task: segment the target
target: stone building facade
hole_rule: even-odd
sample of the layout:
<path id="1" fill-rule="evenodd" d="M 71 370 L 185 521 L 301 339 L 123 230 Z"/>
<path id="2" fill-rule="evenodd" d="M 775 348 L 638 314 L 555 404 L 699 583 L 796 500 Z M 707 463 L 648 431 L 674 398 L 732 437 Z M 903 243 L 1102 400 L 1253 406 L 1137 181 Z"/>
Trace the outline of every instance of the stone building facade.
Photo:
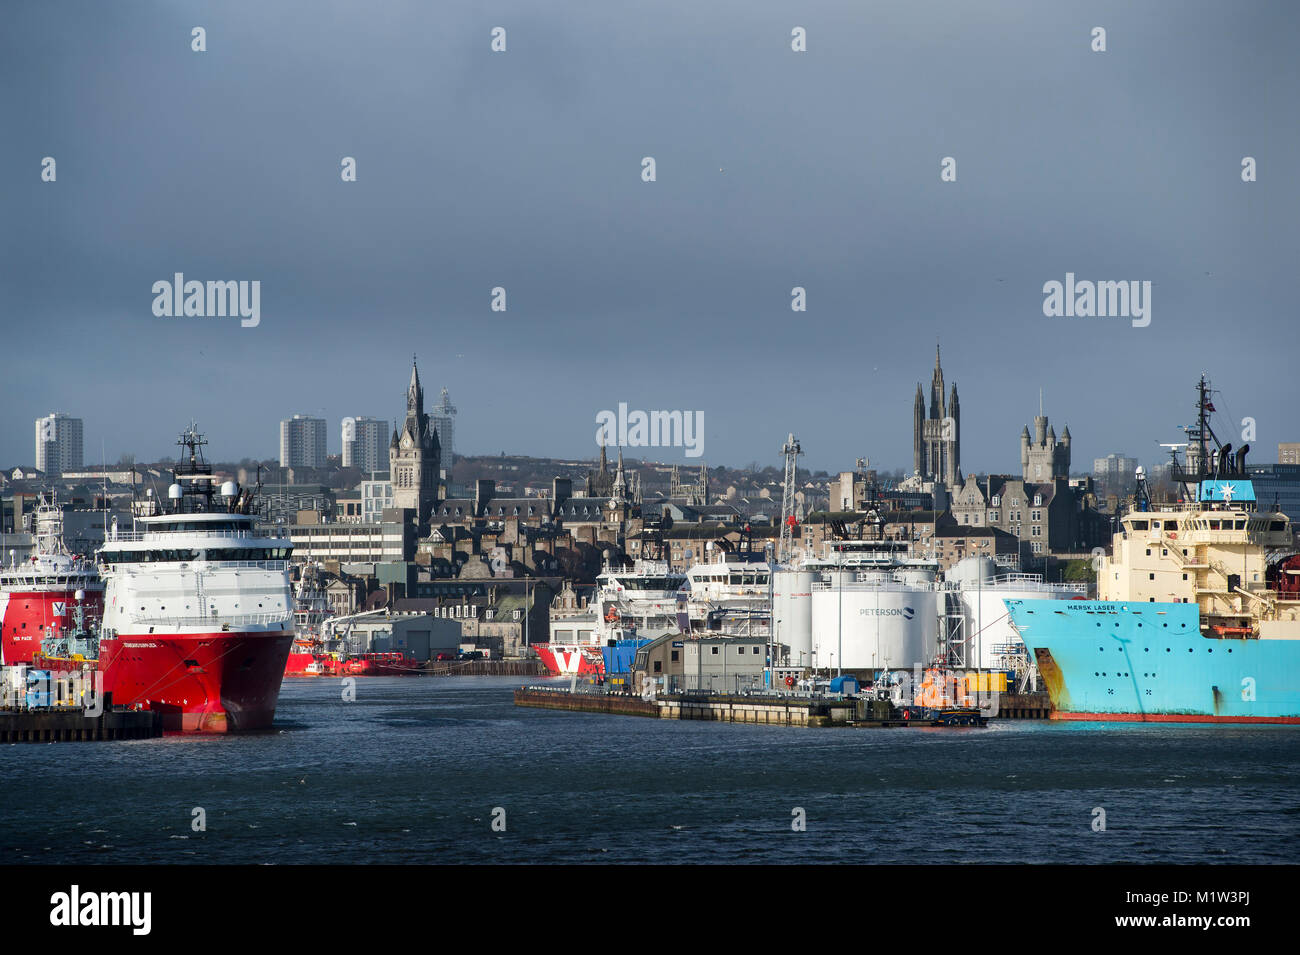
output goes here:
<path id="1" fill-rule="evenodd" d="M 1049 482 L 1029 482 L 1006 475 L 991 475 L 981 480 L 972 474 L 951 498 L 952 515 L 959 525 L 996 528 L 1027 542 L 1029 555 L 1041 558 L 1050 553 L 1075 553 L 1108 543 L 1108 539 L 1099 539 L 1098 529 L 1104 530 L 1104 522 L 1097 520 L 1086 488 L 1074 488 L 1067 478 L 1059 477 Z"/>

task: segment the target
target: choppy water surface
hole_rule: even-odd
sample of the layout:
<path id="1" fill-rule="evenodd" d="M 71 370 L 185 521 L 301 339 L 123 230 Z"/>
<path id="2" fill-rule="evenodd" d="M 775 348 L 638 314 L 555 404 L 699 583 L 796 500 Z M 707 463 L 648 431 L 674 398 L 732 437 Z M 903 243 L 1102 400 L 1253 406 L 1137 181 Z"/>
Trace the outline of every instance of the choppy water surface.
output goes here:
<path id="1" fill-rule="evenodd" d="M 356 702 L 343 702 L 338 680 L 286 680 L 273 732 L 228 738 L 171 737 L 147 742 L 0 745 L 0 863 L 46 862 L 113 863 L 618 862 L 1074 862 L 1275 863 L 1295 861 L 1300 843 L 1300 728 L 1007 722 L 982 730 L 897 730 L 805 729 L 668 721 L 515 708 L 510 691 L 520 680 L 480 678 L 375 678 L 358 680 Z M 206 810 L 207 831 L 191 830 L 194 808 Z M 505 809 L 506 832 L 491 830 L 494 808 Z M 806 814 L 806 832 L 791 830 L 796 807 Z M 1096 806 L 1105 811 L 1106 832 L 1093 831 Z"/>

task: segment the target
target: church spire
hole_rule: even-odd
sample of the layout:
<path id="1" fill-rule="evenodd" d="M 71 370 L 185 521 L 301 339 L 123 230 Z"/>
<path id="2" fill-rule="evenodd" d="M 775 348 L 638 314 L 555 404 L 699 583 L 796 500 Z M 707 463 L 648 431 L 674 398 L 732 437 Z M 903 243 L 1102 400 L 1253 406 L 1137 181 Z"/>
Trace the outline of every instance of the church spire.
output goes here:
<path id="1" fill-rule="evenodd" d="M 407 394 L 407 407 L 408 415 L 413 413 L 419 416 L 423 416 L 423 390 L 419 379 L 417 362 L 413 354 L 412 372 Z"/>
<path id="2" fill-rule="evenodd" d="M 931 397 L 931 404 L 929 414 L 930 419 L 943 419 L 948 413 L 945 406 L 944 383 L 943 373 L 941 368 L 938 342 L 936 342 L 936 361 L 935 370 L 932 378 Z"/>
<path id="3" fill-rule="evenodd" d="M 626 499 L 628 489 L 626 476 L 624 468 L 622 448 L 620 445 L 618 457 L 617 468 L 611 490 L 611 497 L 617 500 L 621 501 Z"/>

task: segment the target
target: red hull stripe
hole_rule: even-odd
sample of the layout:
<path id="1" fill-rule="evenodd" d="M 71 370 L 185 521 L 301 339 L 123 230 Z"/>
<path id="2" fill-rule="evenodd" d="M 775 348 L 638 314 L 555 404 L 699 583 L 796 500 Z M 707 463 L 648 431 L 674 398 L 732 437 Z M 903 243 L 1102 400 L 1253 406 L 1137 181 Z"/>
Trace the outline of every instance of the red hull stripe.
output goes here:
<path id="1" fill-rule="evenodd" d="M 1281 724 L 1300 724 L 1300 716 L 1290 717 L 1265 717 L 1219 716 L 1204 714 L 1193 714 L 1087 713 L 1054 711 L 1050 717 L 1055 720 L 1105 722 L 1151 722 L 1174 723 Z"/>

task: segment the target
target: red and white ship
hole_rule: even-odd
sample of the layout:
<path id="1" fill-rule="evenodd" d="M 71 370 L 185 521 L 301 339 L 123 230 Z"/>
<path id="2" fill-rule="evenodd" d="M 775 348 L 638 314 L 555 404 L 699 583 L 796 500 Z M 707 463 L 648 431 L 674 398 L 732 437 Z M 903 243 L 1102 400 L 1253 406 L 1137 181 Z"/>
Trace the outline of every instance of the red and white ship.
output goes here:
<path id="1" fill-rule="evenodd" d="M 599 675 L 605 672 L 603 648 L 637 636 L 651 637 L 680 629 L 685 608 L 685 595 L 681 589 L 686 582 L 686 575 L 670 571 L 666 561 L 637 560 L 631 568 L 615 570 L 607 565 L 597 580 L 597 591 L 589 605 L 572 612 L 564 611 L 553 612 L 550 622 L 550 642 L 531 644 L 552 676 Z"/>
<path id="2" fill-rule="evenodd" d="M 97 621 L 103 610 L 104 584 L 93 561 L 71 554 L 63 541 L 62 511 L 52 495 L 41 498 L 35 514 L 35 553 L 28 559 L 16 561 L 11 553 L 8 565 L 0 566 L 0 665 L 30 664 L 41 650 L 43 640 L 70 638 L 75 630 L 76 612 L 79 608 L 85 620 Z"/>
<path id="3" fill-rule="evenodd" d="M 192 426 L 177 441 L 188 453 L 188 461 L 176 468 L 165 506 L 151 496 L 136 507 L 135 530 L 121 534 L 114 526 L 97 558 L 107 585 L 98 663 L 105 693 L 111 693 L 113 705 L 147 707 L 161 712 L 166 731 L 219 733 L 267 728 L 272 722 L 294 632 L 289 577 L 290 540 L 257 528 L 252 510 L 254 493 L 230 481 L 217 488 L 210 468 L 202 460 L 203 439 Z"/>
<path id="4" fill-rule="evenodd" d="M 558 643 L 553 641 L 549 643 L 537 643 L 532 646 L 551 676 L 595 675 L 604 674 L 604 664 L 601 649 L 602 644 L 596 643 L 579 644 L 571 643 Z"/>
<path id="5" fill-rule="evenodd" d="M 343 658 L 341 654 L 332 651 L 327 644 L 324 625 L 330 616 L 328 598 L 321 582 L 318 564 L 309 562 L 301 567 L 299 582 L 294 593 L 293 612 L 295 635 L 286 663 L 284 677 L 321 676 L 335 676 L 341 672 Z"/>

